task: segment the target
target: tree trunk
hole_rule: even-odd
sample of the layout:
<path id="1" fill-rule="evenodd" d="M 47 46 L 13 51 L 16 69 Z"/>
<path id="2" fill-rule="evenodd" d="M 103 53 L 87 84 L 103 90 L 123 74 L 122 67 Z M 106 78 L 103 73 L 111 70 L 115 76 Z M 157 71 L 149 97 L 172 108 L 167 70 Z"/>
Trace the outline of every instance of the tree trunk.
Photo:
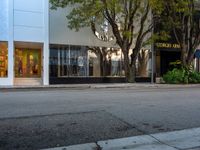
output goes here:
<path id="1" fill-rule="evenodd" d="M 194 54 L 190 56 L 189 57 L 187 61 L 187 65 L 190 66 L 193 64 Z"/>
<path id="2" fill-rule="evenodd" d="M 102 72 L 103 70 L 103 76 L 105 77 L 107 74 L 106 70 L 107 66 L 107 63 L 105 59 L 103 61 L 103 67 Z"/>
<path id="3" fill-rule="evenodd" d="M 136 60 L 134 60 L 136 59 L 132 60 L 132 62 L 130 66 L 130 70 L 131 76 L 130 81 L 131 83 L 135 83 L 136 81 Z"/>
<path id="4" fill-rule="evenodd" d="M 195 52 L 195 50 L 191 48 L 188 54 L 187 59 L 187 65 L 190 66 L 191 66 L 194 58 Z"/>
<path id="5" fill-rule="evenodd" d="M 185 67 L 187 66 L 187 51 L 186 44 L 183 44 L 183 46 L 181 50 L 181 58 L 182 66 Z"/>
<path id="6" fill-rule="evenodd" d="M 100 61 L 100 75 L 103 76 L 104 76 L 104 68 L 103 57 L 102 53 L 99 53 Z"/>
<path id="7" fill-rule="evenodd" d="M 136 69 L 135 64 L 136 60 L 131 58 L 132 60 L 130 61 L 132 61 L 130 65 L 130 62 L 128 52 L 125 52 L 124 55 L 124 63 L 125 73 L 126 79 L 128 83 L 135 83 L 135 73 Z"/>

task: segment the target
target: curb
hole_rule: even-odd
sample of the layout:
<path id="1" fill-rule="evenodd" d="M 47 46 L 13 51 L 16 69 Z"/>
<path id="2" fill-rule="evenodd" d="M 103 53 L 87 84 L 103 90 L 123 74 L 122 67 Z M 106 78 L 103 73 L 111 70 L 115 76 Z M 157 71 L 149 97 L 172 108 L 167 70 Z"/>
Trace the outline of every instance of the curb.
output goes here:
<path id="1" fill-rule="evenodd" d="M 200 84 L 195 84 L 183 85 L 165 84 L 139 84 L 135 83 L 131 84 L 130 83 L 127 83 L 123 84 L 76 84 L 62 85 L 58 85 L 40 86 L 0 86 L 0 90 L 27 90 L 31 89 L 35 90 L 44 89 L 96 89 L 113 88 L 150 88 L 155 89 L 160 88 L 164 89 L 171 88 L 196 88 L 200 87 Z"/>

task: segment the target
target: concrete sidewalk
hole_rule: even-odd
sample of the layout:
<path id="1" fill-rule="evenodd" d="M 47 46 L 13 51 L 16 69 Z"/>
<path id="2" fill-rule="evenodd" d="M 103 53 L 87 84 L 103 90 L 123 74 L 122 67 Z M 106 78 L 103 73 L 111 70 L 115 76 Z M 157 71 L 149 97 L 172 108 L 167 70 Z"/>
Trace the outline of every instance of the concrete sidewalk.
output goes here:
<path id="1" fill-rule="evenodd" d="M 194 129 L 189 129 L 178 131 L 162 133 L 138 136 L 126 138 L 109 140 L 105 141 L 99 141 L 95 143 L 84 144 L 71 146 L 55 148 L 45 149 L 48 150 L 126 150 L 124 149 L 131 150 L 200 150 L 200 128 L 192 128 Z"/>
<path id="2" fill-rule="evenodd" d="M 15 89 L 56 89 L 60 88 L 71 89 L 93 89 L 110 88 L 137 88 L 135 89 L 142 88 L 185 88 L 196 87 L 200 87 L 200 84 L 177 84 L 179 85 L 173 84 L 159 84 L 141 83 L 116 83 L 108 84 L 104 83 L 106 84 L 68 84 L 58 85 L 38 86 L 0 86 L 0 90 L 6 89 L 10 90 Z"/>

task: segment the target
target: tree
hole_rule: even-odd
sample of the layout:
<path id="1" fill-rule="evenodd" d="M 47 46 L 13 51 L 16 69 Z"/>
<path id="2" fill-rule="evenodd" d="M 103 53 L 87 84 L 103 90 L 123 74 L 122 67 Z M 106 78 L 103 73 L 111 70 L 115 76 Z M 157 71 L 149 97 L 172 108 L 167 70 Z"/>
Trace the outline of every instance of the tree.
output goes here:
<path id="1" fill-rule="evenodd" d="M 181 50 L 181 60 L 183 67 L 187 67 L 191 65 L 194 57 L 195 52 L 200 43 L 200 13 L 197 7 L 197 0 L 166 0 L 168 1 L 163 1 L 165 11 L 162 16 L 165 19 L 164 23 L 166 23 L 169 28 L 168 29 L 168 30 L 172 30 L 178 44 L 180 44 Z"/>
<path id="2" fill-rule="evenodd" d="M 92 26 L 92 24 L 101 24 L 106 21 L 111 28 L 114 37 L 117 44 L 121 49 L 124 56 L 124 62 L 125 74 L 128 82 L 135 82 L 135 64 L 139 50 L 143 47 L 144 41 L 147 36 L 151 31 L 153 27 L 151 21 L 151 9 L 158 9 L 160 4 L 159 0 L 50 0 L 53 8 L 71 6 L 71 12 L 67 16 L 69 23 L 69 28 L 79 30 L 80 28 Z M 129 56 L 130 52 L 129 49 L 132 49 L 131 53 L 131 57 Z"/>

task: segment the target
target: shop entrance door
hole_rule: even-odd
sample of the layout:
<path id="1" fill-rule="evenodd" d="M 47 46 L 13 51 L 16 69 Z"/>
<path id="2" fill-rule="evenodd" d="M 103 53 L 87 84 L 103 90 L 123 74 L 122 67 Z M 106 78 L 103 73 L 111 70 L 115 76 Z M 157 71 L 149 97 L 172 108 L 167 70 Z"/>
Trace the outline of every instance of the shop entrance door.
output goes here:
<path id="1" fill-rule="evenodd" d="M 15 51 L 15 77 L 18 78 L 40 78 L 41 76 L 41 50 L 39 49 L 20 49 L 16 48 Z"/>
<path id="2" fill-rule="evenodd" d="M 180 60 L 181 54 L 181 52 L 175 51 L 162 51 L 160 52 L 161 58 L 161 76 L 162 76 L 168 72 L 168 71 L 173 69 L 173 66 L 169 64 L 172 62 L 175 62 L 179 60 Z"/>

